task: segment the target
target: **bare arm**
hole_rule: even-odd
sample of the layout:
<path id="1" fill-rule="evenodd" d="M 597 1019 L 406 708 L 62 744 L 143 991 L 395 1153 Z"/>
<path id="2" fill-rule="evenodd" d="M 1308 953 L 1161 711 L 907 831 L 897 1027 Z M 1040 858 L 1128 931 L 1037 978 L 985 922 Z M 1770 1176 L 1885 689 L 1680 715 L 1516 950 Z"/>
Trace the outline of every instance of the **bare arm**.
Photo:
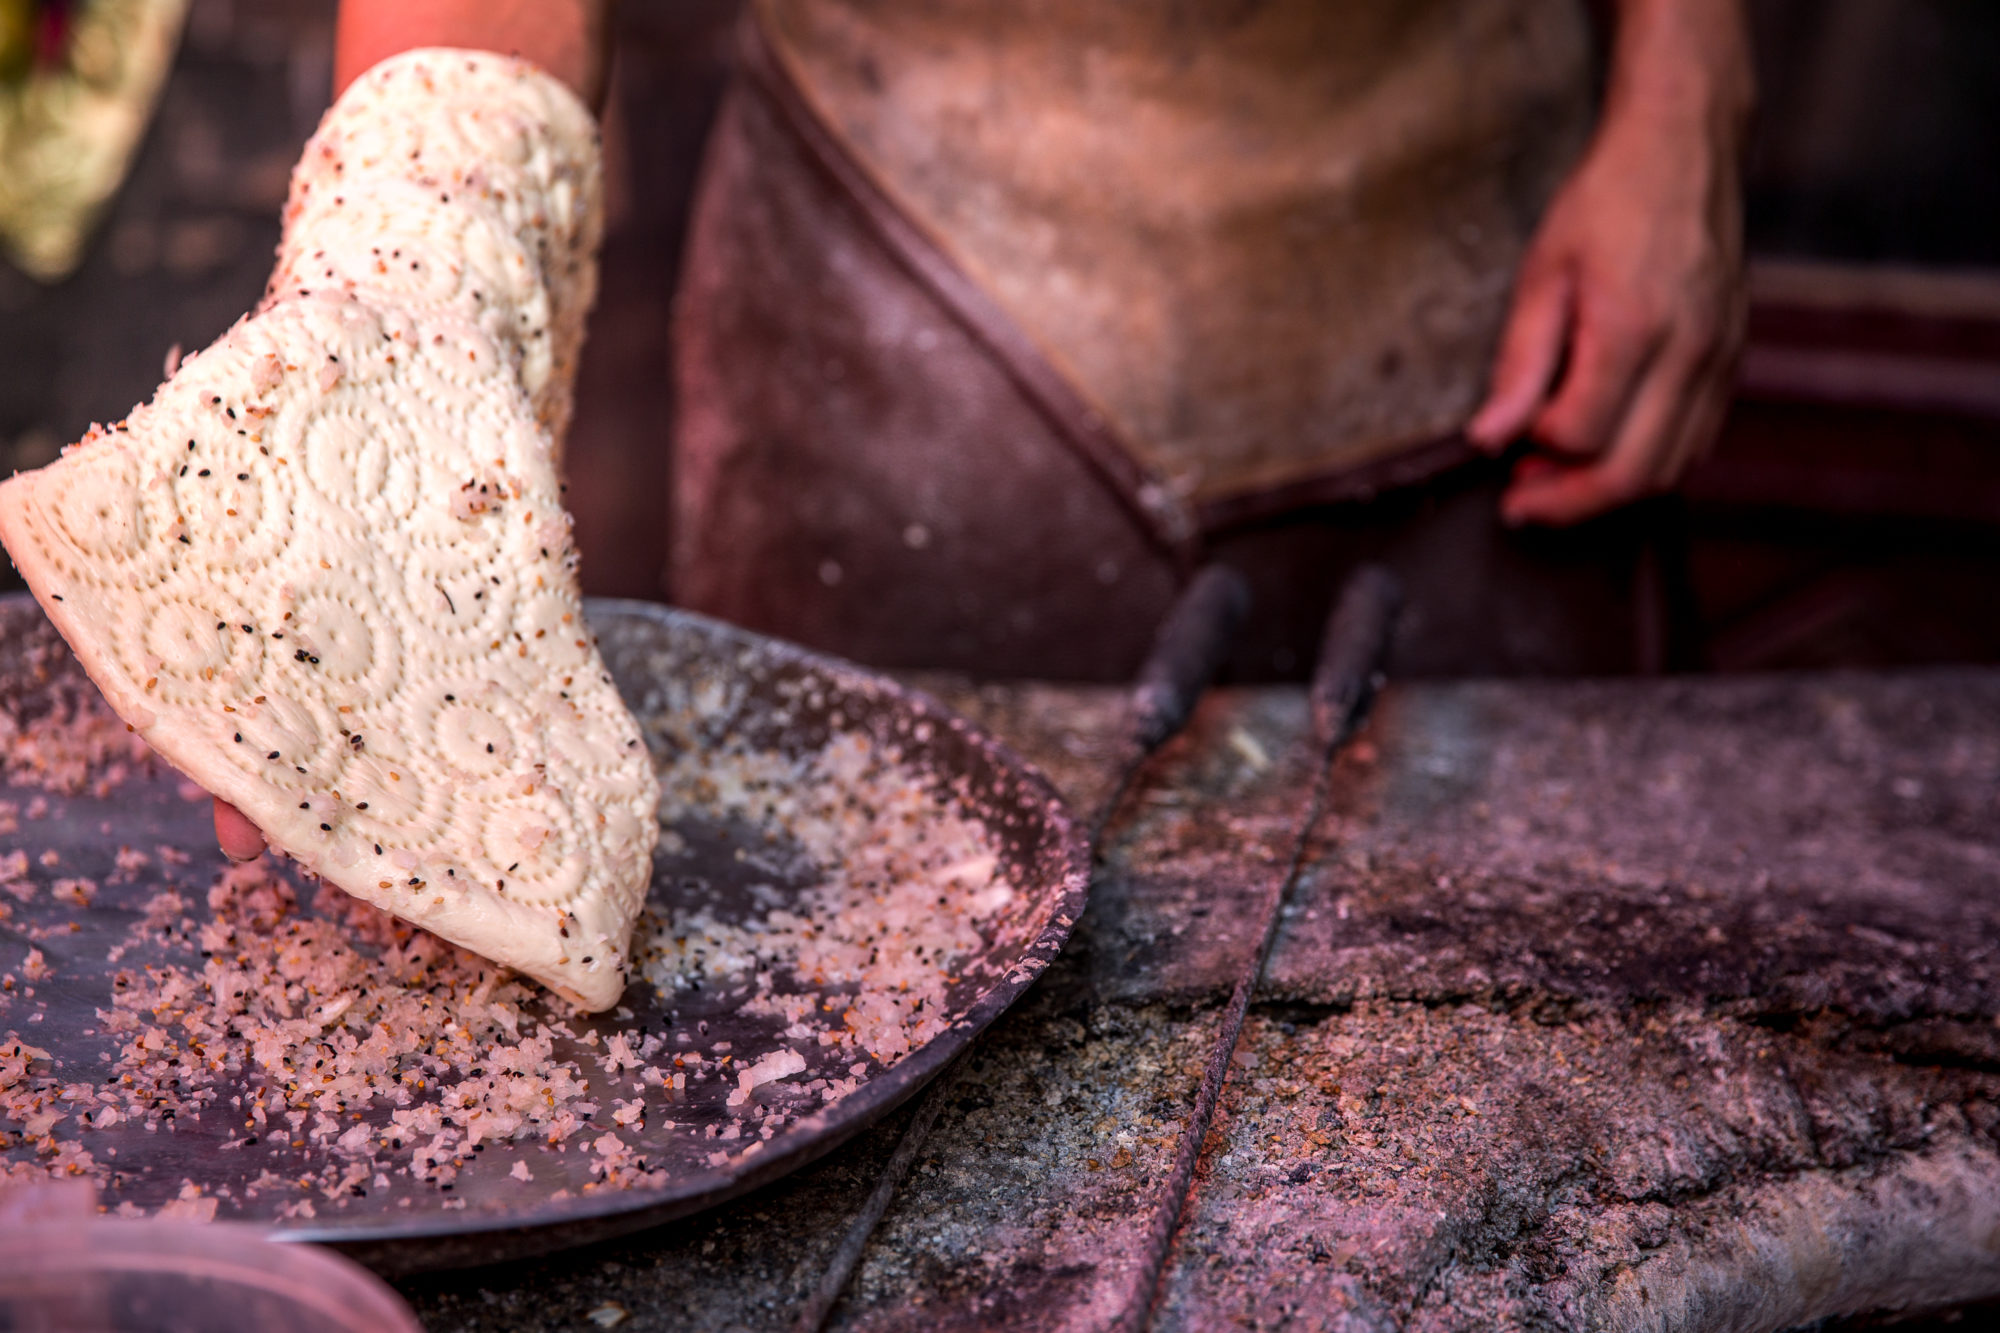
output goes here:
<path id="1" fill-rule="evenodd" d="M 601 110 L 608 67 L 609 0 L 344 0 L 340 7 L 337 30 L 334 87 L 336 96 L 372 65 L 401 51 L 424 46 L 466 47 L 522 56 L 568 84 L 594 110 Z"/>
<path id="2" fill-rule="evenodd" d="M 1553 202 L 1523 263 L 1487 400 L 1467 429 L 1474 442 L 1494 452 L 1524 435 L 1540 450 L 1523 458 L 1502 504 L 1508 522 L 1571 523 L 1669 486 L 1712 444 L 1728 404 L 1743 324 L 1740 157 L 1754 90 L 1742 0 L 1615 0 L 1616 31 L 1603 116 L 1585 156 Z"/>

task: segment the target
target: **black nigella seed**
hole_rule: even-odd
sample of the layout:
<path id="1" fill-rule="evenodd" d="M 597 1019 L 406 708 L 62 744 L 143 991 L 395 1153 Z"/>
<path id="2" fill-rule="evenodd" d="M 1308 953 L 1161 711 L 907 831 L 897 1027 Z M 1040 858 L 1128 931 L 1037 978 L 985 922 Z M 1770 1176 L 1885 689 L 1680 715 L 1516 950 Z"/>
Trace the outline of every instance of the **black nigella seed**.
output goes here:
<path id="1" fill-rule="evenodd" d="M 197 473 L 197 477 L 207 477 L 211 475 L 211 470 L 207 468 L 202 468 Z"/>
<path id="2" fill-rule="evenodd" d="M 319 825 L 323 831 L 330 831 L 331 827 L 329 823 L 323 822 Z"/>
<path id="3" fill-rule="evenodd" d="M 241 743 L 243 739 L 240 733 L 235 733 L 234 737 L 235 743 Z"/>
<path id="4" fill-rule="evenodd" d="M 271 760 L 277 760 L 280 756 L 280 751 L 273 750 L 266 757 Z"/>

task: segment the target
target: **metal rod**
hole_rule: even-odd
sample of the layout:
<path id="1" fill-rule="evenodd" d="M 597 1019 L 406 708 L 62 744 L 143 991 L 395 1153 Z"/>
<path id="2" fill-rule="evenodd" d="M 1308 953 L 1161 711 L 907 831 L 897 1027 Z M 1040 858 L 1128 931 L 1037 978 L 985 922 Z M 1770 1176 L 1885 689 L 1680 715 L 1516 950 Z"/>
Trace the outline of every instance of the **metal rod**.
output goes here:
<path id="1" fill-rule="evenodd" d="M 1152 753 L 1186 724 L 1198 700 L 1219 669 L 1250 608 L 1250 592 L 1240 574 L 1224 566 L 1210 565 L 1197 572 L 1162 622 L 1152 649 L 1135 680 L 1115 768 L 1116 780 L 1096 806 L 1087 829 L 1090 852 L 1094 860 L 1108 824 Z M 907 1124 L 891 1158 L 794 1321 L 795 1333 L 819 1333 L 843 1294 L 875 1228 L 921 1152 L 966 1057 L 962 1056 L 938 1076 Z"/>
<path id="2" fill-rule="evenodd" d="M 1275 878 L 1262 905 L 1261 931 L 1237 978 L 1187 1120 L 1177 1141 L 1174 1165 L 1148 1227 L 1139 1274 L 1114 1326 L 1123 1333 L 1143 1333 L 1157 1304 L 1167 1260 L 1193 1185 L 1195 1170 L 1222 1091 L 1248 1009 L 1274 943 L 1286 899 L 1302 865 L 1312 831 L 1325 805 L 1334 754 L 1365 714 L 1401 603 L 1400 589 L 1393 575 L 1379 566 L 1364 566 L 1347 582 L 1325 632 L 1310 691 L 1312 744 L 1317 762 L 1305 812 L 1283 873 Z"/>
<path id="3" fill-rule="evenodd" d="M 875 1228 L 921 1152 L 945 1099 L 939 1092 L 964 1060 L 962 1055 L 939 1074 L 933 1088 L 920 1101 L 860 1213 L 856 1215 L 794 1323 L 800 1333 L 817 1333 L 840 1299 Z"/>

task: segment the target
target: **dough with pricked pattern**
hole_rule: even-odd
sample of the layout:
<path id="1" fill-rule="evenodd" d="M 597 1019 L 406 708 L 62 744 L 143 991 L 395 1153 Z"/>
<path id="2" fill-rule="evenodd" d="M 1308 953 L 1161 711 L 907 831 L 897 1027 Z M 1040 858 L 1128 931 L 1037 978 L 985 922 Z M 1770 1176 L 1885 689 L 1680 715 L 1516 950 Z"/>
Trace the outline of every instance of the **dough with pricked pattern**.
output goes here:
<path id="1" fill-rule="evenodd" d="M 170 762 L 253 819 L 269 841 L 330 883 L 551 986 L 588 1010 L 610 1007 L 623 990 L 632 927 L 650 877 L 658 792 L 647 751 L 587 631 L 556 461 L 601 231 L 595 125 L 563 86 L 520 61 L 479 53 L 429 49 L 398 56 L 363 75 L 327 115 L 295 172 L 278 266 L 264 302 L 112 430 L 94 432 L 50 466 L 0 484 L 0 539 L 109 702 Z"/>

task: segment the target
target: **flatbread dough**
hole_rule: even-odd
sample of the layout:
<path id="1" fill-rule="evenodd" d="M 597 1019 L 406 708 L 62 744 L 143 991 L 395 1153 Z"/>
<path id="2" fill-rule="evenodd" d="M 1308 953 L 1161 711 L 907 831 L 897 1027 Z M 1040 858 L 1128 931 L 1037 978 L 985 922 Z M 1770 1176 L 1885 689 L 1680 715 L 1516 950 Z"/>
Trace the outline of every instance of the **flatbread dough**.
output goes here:
<path id="1" fill-rule="evenodd" d="M 588 112 L 557 82 L 515 59 L 431 49 L 399 56 L 363 76 L 328 114 L 295 173 L 276 275 L 261 309 L 183 365 L 150 403 L 108 431 L 95 430 L 54 465 L 0 484 L 0 539 L 111 705 L 186 775 L 243 810 L 277 847 L 340 888 L 549 985 L 589 1010 L 614 1004 L 624 986 L 630 932 L 649 881 L 658 789 L 637 726 L 617 694 L 583 620 L 570 522 L 562 507 L 555 456 L 594 275 L 600 220 L 596 135 Z"/>

